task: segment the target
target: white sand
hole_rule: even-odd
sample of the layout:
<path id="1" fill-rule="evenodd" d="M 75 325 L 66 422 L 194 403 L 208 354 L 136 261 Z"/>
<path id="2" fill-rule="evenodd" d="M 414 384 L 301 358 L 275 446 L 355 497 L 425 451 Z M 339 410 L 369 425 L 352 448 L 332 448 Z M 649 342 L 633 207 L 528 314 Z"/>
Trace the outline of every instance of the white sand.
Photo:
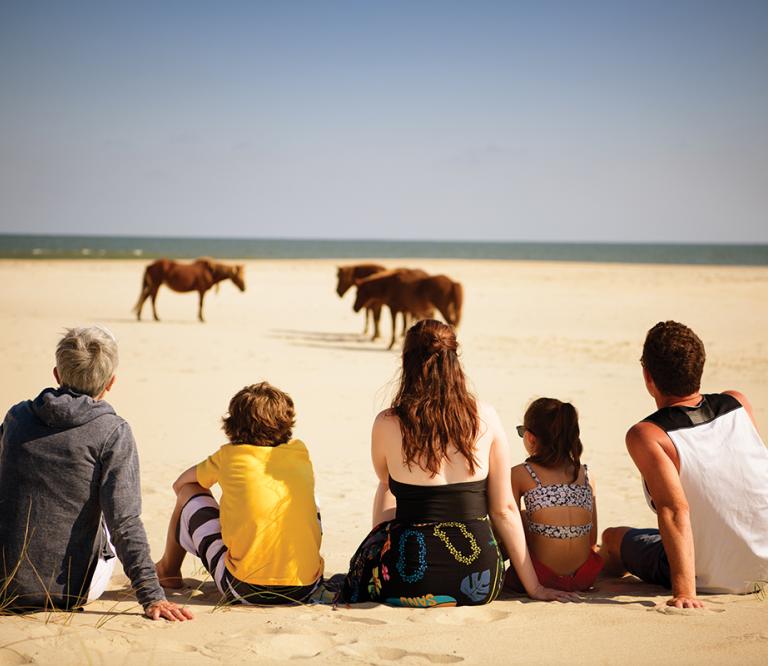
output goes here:
<path id="1" fill-rule="evenodd" d="M 108 399 L 133 427 L 141 455 L 144 519 L 154 556 L 159 558 L 173 498 L 170 486 L 177 474 L 225 442 L 218 425 L 231 395 L 244 385 L 265 378 L 292 394 L 298 409 L 297 435 L 307 442 L 314 461 L 325 531 L 323 548 L 328 574 L 342 570 L 369 527 L 374 481 L 368 455 L 370 424 L 377 411 L 387 405 L 398 369 L 398 353 L 361 338 L 362 317 L 351 312 L 351 293 L 341 300 L 335 294 L 335 261 L 248 261 L 244 295 L 228 282 L 206 299 L 206 325 L 196 322 L 196 295 L 176 295 L 162 288 L 157 308 L 164 321 L 136 323 L 130 311 L 139 293 L 143 261 L 0 261 L 0 408 L 4 409 L 52 384 L 53 348 L 64 326 L 100 322 L 110 327 L 120 340 L 121 363 L 116 384 Z M 190 557 L 184 571 L 192 587 L 171 598 L 188 602 L 198 617 L 193 623 L 173 624 L 145 620 L 125 587 L 125 575 L 116 573 L 105 597 L 80 613 L 0 618 L 0 663 L 168 663 L 201 664 L 278 661 L 313 656 L 328 662 L 382 663 L 629 662 L 764 663 L 768 641 L 768 601 L 756 597 L 710 596 L 705 611 L 673 611 L 662 606 L 668 596 L 661 589 L 631 581 L 602 580 L 582 604 L 543 604 L 508 595 L 486 607 L 424 610 L 370 606 L 335 610 L 321 606 L 272 609 L 214 608 L 218 595 Z M 600 525 L 654 526 L 654 518 L 641 498 L 640 481 L 622 443 L 626 427 L 654 410 L 642 382 L 638 360 L 645 331 L 657 321 L 670 318 L 688 323 L 706 343 L 708 357 L 703 388 L 712 392 L 736 387 L 751 398 L 762 433 L 768 432 L 768 268 L 753 268 L 402 260 L 385 263 L 446 273 L 464 283 L 466 304 L 459 334 L 466 369 L 479 396 L 499 410 L 518 460 L 524 453 L 514 430 L 528 401 L 543 394 L 573 401 L 580 413 L 586 460 L 597 483 Z M 390 319 L 382 317 L 386 341 Z"/>

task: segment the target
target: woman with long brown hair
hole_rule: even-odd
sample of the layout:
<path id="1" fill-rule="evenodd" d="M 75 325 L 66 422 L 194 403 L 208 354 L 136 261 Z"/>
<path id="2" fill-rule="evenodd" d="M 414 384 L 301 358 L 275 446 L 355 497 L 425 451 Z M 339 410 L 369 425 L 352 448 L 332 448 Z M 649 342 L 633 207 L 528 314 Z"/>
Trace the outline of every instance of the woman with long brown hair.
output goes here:
<path id="1" fill-rule="evenodd" d="M 401 380 L 391 407 L 377 415 L 372 430 L 372 462 L 379 480 L 373 506 L 373 528 L 352 559 L 338 598 L 346 602 L 377 600 L 393 605 L 423 607 L 485 604 L 496 598 L 501 590 L 505 566 L 493 530 L 498 534 L 530 598 L 543 600 L 568 600 L 572 595 L 540 586 L 527 550 L 520 515 L 509 485 L 511 450 L 495 409 L 478 401 L 469 393 L 457 352 L 458 345 L 452 328 L 434 320 L 423 320 L 408 330 L 403 349 Z"/>

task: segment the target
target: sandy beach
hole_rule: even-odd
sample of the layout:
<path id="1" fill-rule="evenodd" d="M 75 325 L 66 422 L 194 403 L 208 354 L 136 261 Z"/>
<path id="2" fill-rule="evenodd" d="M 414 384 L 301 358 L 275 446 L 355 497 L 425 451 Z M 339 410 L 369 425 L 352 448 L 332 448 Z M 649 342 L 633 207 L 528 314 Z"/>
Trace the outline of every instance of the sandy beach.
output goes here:
<path id="1" fill-rule="evenodd" d="M 243 385 L 266 379 L 293 395 L 298 416 L 295 434 L 307 443 L 314 463 L 324 528 L 323 549 L 327 575 L 342 571 L 369 527 L 375 479 L 369 460 L 369 429 L 376 413 L 388 405 L 399 367 L 398 348 L 388 352 L 389 315 L 382 315 L 383 341 L 371 342 L 362 336 L 363 317 L 352 312 L 352 293 L 340 300 L 335 293 L 334 260 L 246 261 L 246 293 L 227 282 L 206 297 L 206 324 L 196 321 L 197 296 L 173 294 L 162 288 L 157 302 L 161 323 L 152 322 L 148 303 L 141 324 L 132 316 L 145 261 L 0 261 L 0 406 L 3 410 L 53 384 L 54 347 L 65 326 L 102 322 L 118 336 L 121 357 L 116 384 L 107 399 L 133 427 L 141 459 L 144 522 L 155 559 L 161 554 L 173 497 L 171 483 L 184 468 L 203 459 L 225 441 L 219 424 L 230 397 Z M 589 663 L 763 663 L 768 649 L 768 598 L 708 595 L 703 612 L 665 608 L 668 592 L 632 579 L 603 579 L 579 604 L 544 604 L 508 594 L 486 607 L 422 610 L 370 605 L 335 609 L 322 605 L 272 609 L 219 607 L 217 592 L 196 560 L 187 558 L 184 571 L 188 587 L 168 597 L 191 607 L 197 620 L 180 624 L 144 620 L 119 566 L 106 595 L 80 612 L 0 617 L 0 664 L 232 664 L 247 661 L 267 663 L 306 658 L 325 662 L 388 664 Z M 655 518 L 643 501 L 640 480 L 623 444 L 626 428 L 655 409 L 644 388 L 638 359 L 646 330 L 659 320 L 675 319 L 691 326 L 705 342 L 708 357 L 702 388 L 708 392 L 739 388 L 751 399 L 762 435 L 768 435 L 768 268 L 432 260 L 392 260 L 387 266 L 415 266 L 462 281 L 466 302 L 459 337 L 465 369 L 478 396 L 498 409 L 518 463 L 525 455 L 514 429 L 530 399 L 544 395 L 572 401 L 579 409 L 585 460 L 596 483 L 600 525 L 655 526 Z"/>

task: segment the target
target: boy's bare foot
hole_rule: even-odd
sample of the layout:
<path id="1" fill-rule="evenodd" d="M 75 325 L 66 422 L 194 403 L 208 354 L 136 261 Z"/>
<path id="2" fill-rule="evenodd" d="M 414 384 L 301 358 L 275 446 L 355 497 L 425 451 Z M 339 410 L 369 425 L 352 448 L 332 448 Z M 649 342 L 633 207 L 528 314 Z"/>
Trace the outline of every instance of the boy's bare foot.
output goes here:
<path id="1" fill-rule="evenodd" d="M 184 587 L 183 579 L 180 570 L 173 571 L 167 570 L 162 560 L 154 564 L 160 584 L 163 588 L 174 589 L 180 589 Z"/>

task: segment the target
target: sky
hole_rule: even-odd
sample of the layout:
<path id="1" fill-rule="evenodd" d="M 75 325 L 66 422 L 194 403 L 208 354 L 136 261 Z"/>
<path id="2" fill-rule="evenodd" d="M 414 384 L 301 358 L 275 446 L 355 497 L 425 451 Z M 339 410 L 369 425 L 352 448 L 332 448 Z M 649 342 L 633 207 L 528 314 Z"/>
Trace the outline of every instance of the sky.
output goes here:
<path id="1" fill-rule="evenodd" d="M 420 0 L 221 2 L 195 0 L 151 2 L 1 0 L 0 5 L 0 233 L 165 236 L 618 242 L 768 243 L 768 2 L 739 0 L 461 2 Z"/>

